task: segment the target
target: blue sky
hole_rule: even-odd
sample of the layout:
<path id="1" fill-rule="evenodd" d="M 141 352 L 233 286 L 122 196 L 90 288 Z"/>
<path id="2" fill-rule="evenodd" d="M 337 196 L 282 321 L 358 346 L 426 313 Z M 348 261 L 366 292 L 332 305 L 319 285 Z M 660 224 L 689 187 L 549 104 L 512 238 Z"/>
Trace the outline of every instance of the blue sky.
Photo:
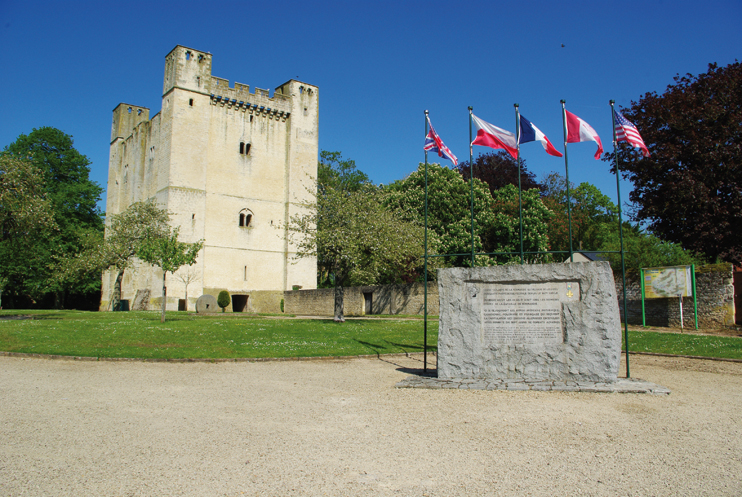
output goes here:
<path id="1" fill-rule="evenodd" d="M 257 87 L 273 89 L 292 77 L 320 87 L 320 149 L 340 151 L 378 184 L 406 177 L 423 160 L 424 110 L 428 109 L 437 132 L 460 160 L 468 159 L 468 105 L 481 120 L 515 131 L 513 103 L 563 151 L 560 99 L 566 99 L 566 108 L 594 126 L 607 150 L 612 150 L 609 99 L 624 107 L 651 90 L 662 93 L 677 73 L 701 74 L 712 61 L 726 66 L 742 55 L 742 5 L 741 1 L 509 2 L 306 2 L 102 2 L 51 2 L 0 0 L 0 42 L 3 57 L 0 84 L 0 148 L 36 127 L 53 126 L 73 135 L 77 149 L 92 160 L 91 179 L 106 186 L 112 109 L 121 102 L 149 107 L 153 116 L 160 108 L 165 55 L 177 44 L 213 53 L 213 75 Z M 569 145 L 570 180 L 591 182 L 616 200 L 615 179 L 604 162 L 594 160 L 595 143 Z M 521 147 L 528 168 L 539 177 L 554 170 L 564 173 L 564 160 L 546 155 L 538 142 Z M 627 200 L 630 184 L 622 181 L 622 200 Z M 474 146 L 475 155 L 489 150 Z"/>

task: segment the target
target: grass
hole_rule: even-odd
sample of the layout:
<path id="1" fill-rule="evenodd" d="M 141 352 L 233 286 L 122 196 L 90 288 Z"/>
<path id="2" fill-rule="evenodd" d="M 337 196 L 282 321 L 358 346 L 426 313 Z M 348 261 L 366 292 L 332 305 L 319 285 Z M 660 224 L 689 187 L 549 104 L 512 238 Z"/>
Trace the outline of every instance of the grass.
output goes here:
<path id="1" fill-rule="evenodd" d="M 175 359 L 192 358 L 245 358 L 339 356 L 415 352 L 423 351 L 423 325 L 421 320 L 392 320 L 370 319 L 349 320 L 340 325 L 328 320 L 281 319 L 233 313 L 200 316 L 190 313 L 168 312 L 166 324 L 159 323 L 159 312 L 16 311 L 0 311 L 0 317 L 24 315 L 33 319 L 0 319 L 0 351 L 97 357 Z M 725 358 L 742 359 L 742 338 L 642 331 L 630 331 L 630 352 L 645 352 Z M 438 326 L 437 318 L 428 322 L 428 344 L 430 352 L 436 350 Z"/>
<path id="2" fill-rule="evenodd" d="M 742 337 L 708 336 L 687 334 L 635 331 L 629 331 L 630 352 L 644 352 L 711 357 L 720 358 L 742 359 Z"/>
<path id="3" fill-rule="evenodd" d="M 166 323 L 160 323 L 158 312 L 127 312 L 121 313 L 69 311 L 0 311 L 0 316 L 27 315 L 32 319 L 0 319 L 0 351 L 97 357 L 177 359 L 184 358 L 243 358 L 337 356 L 411 352 L 423 352 L 423 324 L 419 321 L 387 320 L 349 320 L 342 324 L 327 320 L 274 319 L 233 314 L 202 316 L 168 311 Z M 428 349 L 434 351 L 437 340 L 437 321 L 428 324 Z"/>

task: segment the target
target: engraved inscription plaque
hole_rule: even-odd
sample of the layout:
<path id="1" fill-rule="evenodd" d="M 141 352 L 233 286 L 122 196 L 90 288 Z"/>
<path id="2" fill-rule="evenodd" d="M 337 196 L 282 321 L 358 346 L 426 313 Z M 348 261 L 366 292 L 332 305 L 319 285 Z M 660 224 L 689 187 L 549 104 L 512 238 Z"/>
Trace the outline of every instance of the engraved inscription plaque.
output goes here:
<path id="1" fill-rule="evenodd" d="M 579 288 L 577 283 L 552 282 L 546 283 L 511 284 L 483 284 L 482 327 L 484 343 L 491 344 L 514 344 L 559 343 L 563 341 L 562 302 L 579 300 Z"/>

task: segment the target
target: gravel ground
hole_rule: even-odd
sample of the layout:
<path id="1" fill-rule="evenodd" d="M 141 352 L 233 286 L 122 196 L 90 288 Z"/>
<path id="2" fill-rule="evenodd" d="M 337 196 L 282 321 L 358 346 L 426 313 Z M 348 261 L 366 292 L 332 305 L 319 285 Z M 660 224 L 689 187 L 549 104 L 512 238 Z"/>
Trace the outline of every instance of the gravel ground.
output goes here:
<path id="1" fill-rule="evenodd" d="M 632 375 L 671 388 L 671 396 L 574 393 L 397 389 L 393 386 L 421 364 L 420 357 L 319 361 L 247 363 L 177 363 L 99 362 L 0 357 L 0 495 L 197 495 L 414 495 L 742 495 L 742 364 L 661 357 L 632 356 Z"/>

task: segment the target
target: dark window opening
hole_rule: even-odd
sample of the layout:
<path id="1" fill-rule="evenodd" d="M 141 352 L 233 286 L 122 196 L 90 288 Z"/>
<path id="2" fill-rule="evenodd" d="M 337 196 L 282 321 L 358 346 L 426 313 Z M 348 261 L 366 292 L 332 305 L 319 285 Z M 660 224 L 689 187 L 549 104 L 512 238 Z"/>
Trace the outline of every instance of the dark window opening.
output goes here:
<path id="1" fill-rule="evenodd" d="M 193 99 L 189 99 L 189 105 L 192 106 L 193 106 Z"/>
<path id="2" fill-rule="evenodd" d="M 247 213 L 241 212 L 239 216 L 239 226 L 242 227 L 249 227 L 250 224 L 252 219 L 252 215 L 251 213 Z"/>
<path id="3" fill-rule="evenodd" d="M 184 299 L 179 299 L 178 306 L 178 311 L 187 311 L 186 300 Z"/>
<path id="4" fill-rule="evenodd" d="M 240 142 L 240 146 L 239 148 L 240 154 L 245 155 L 249 155 L 250 151 L 251 145 L 250 143 Z"/>
<path id="5" fill-rule="evenodd" d="M 204 57 L 202 54 L 199 54 L 198 57 L 198 61 L 199 63 L 203 61 Z"/>
<path id="6" fill-rule="evenodd" d="M 245 149 L 244 144 L 245 146 L 244 142 L 240 142 L 240 152 L 238 153 L 243 154 L 244 154 L 244 147 Z"/>
<path id="7" fill-rule="evenodd" d="M 191 52 L 189 51 L 187 51 L 185 55 L 186 60 L 190 60 L 191 56 Z"/>
<path id="8" fill-rule="evenodd" d="M 240 213 L 239 218 L 239 225 L 240 227 L 244 227 L 245 226 L 244 221 L 245 223 L 245 217 L 244 213 Z"/>
<path id="9" fill-rule="evenodd" d="M 251 115 L 250 114 L 250 118 L 249 121 L 252 122 L 253 122 L 253 117 L 255 116 Z"/>
<path id="10" fill-rule="evenodd" d="M 249 155 L 250 151 L 251 145 L 250 143 L 246 143 L 245 146 L 245 155 Z"/>

